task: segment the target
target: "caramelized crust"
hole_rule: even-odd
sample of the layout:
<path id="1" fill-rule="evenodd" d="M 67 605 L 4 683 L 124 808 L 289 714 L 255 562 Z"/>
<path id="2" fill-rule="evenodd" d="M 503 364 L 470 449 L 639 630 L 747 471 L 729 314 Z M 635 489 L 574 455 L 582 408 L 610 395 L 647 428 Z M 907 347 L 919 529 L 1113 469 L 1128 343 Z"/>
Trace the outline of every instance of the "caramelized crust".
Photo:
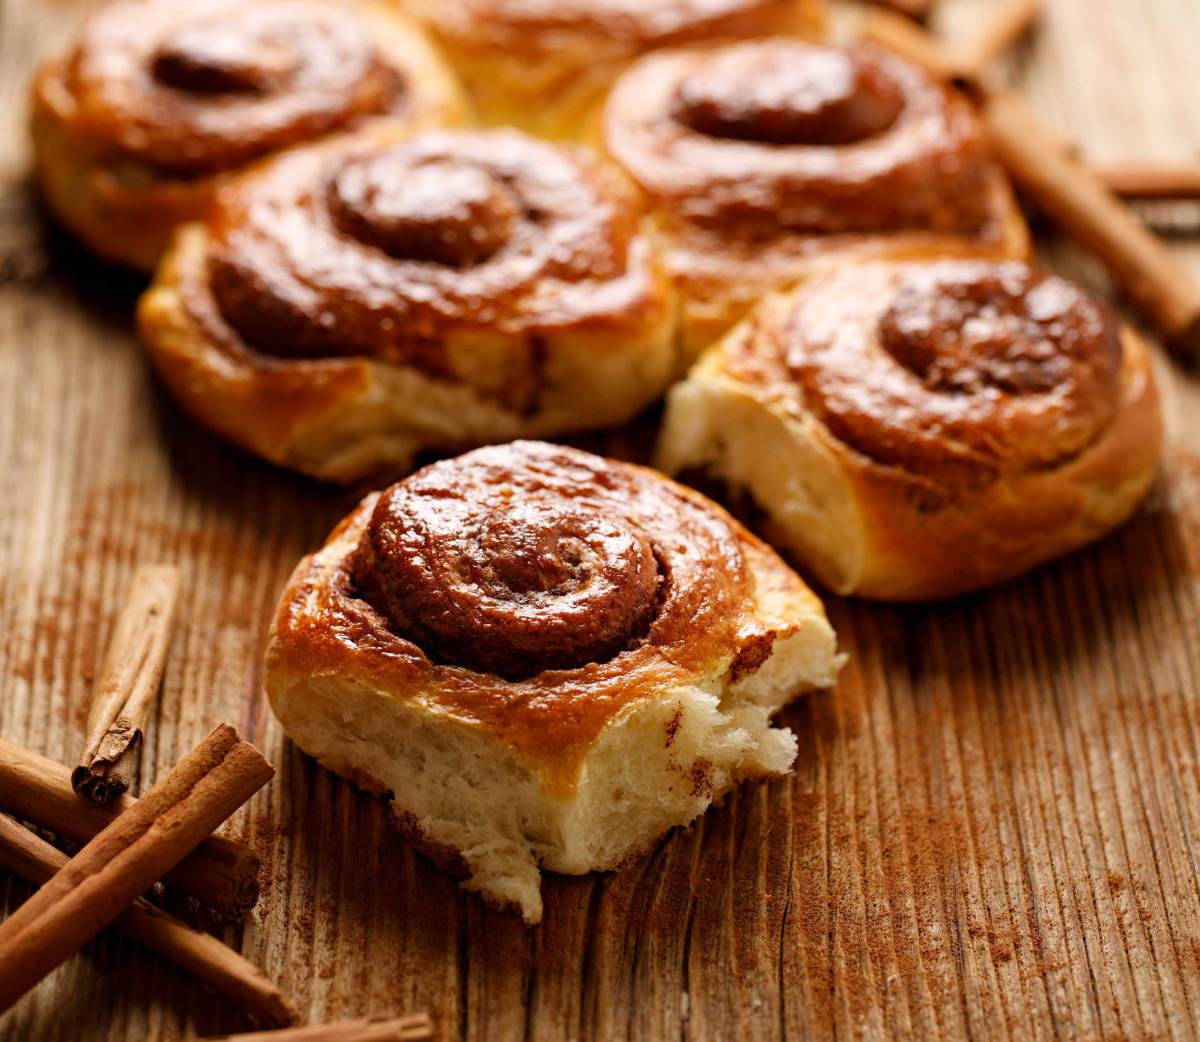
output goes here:
<path id="1" fill-rule="evenodd" d="M 820 608 L 792 571 L 714 503 L 652 471 L 559 446 L 520 442 L 484 449 L 424 469 L 385 492 L 368 497 L 331 537 L 325 548 L 300 563 L 277 613 L 269 660 L 286 661 L 290 674 L 315 676 L 331 670 L 458 721 L 477 725 L 541 769 L 551 789 L 562 792 L 573 786 L 583 758 L 604 727 L 630 705 L 714 672 L 740 670 L 739 680 L 765 662 L 772 644 L 797 632 L 797 624 L 776 627 L 762 614 L 761 598 L 770 595 L 798 598 Z"/>
<path id="2" fill-rule="evenodd" d="M 206 225 L 181 234 L 140 308 L 142 334 L 157 364 L 185 406 L 224 435 L 278 462 L 340 480 L 401 472 L 424 449 L 454 450 L 522 435 L 556 434 L 624 422 L 660 395 L 675 365 L 675 308 L 667 282 L 640 228 L 636 196 L 618 176 L 585 156 L 510 131 L 427 133 L 410 138 L 379 123 L 366 131 L 284 154 L 256 168 L 221 194 Z"/>
<path id="3" fill-rule="evenodd" d="M 385 116 L 415 128 L 458 121 L 463 108 L 456 89 L 417 30 L 390 10 L 372 4 L 340 5 L 321 0 L 265 0 L 257 3 L 217 0 L 197 7 L 169 0 L 120 0 L 95 14 L 68 55 L 44 64 L 34 86 L 34 132 L 42 180 L 51 203 L 63 219 L 101 252 L 149 267 L 174 223 L 200 215 L 221 181 L 262 156 Z"/>
<path id="4" fill-rule="evenodd" d="M 689 303 L 689 338 L 694 348 L 725 329 L 763 293 L 799 280 L 832 255 L 958 253 L 1023 256 L 1029 244 L 1005 181 L 986 153 L 981 127 L 967 101 L 900 57 L 865 45 L 843 48 L 776 39 L 651 54 L 638 61 L 617 83 L 604 110 L 603 147 L 648 194 L 659 218 L 671 268 Z"/>
<path id="5" fill-rule="evenodd" d="M 1060 278 L 1043 276 L 1016 262 L 942 261 L 846 266 L 817 276 L 790 294 L 768 302 L 709 352 L 671 397 L 660 444 L 660 461 L 669 472 L 701 466 L 749 492 L 766 514 L 768 534 L 833 589 L 904 601 L 953 595 L 1004 579 L 1098 538 L 1124 520 L 1143 496 L 1157 468 L 1162 436 L 1158 398 L 1145 347 L 1099 302 Z"/>

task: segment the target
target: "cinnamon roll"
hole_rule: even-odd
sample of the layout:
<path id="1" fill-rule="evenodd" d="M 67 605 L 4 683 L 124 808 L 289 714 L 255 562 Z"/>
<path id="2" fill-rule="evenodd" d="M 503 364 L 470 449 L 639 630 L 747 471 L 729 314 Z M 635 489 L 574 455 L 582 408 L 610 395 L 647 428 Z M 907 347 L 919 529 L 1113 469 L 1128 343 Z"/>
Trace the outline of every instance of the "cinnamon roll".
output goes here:
<path id="1" fill-rule="evenodd" d="M 950 255 L 1025 258 L 1029 237 L 1003 173 L 987 154 L 981 125 L 967 100 L 899 56 L 865 45 L 838 47 L 775 39 L 653 54 L 638 61 L 616 84 L 604 109 L 603 147 L 646 192 L 658 217 L 669 266 L 686 299 L 685 341 L 692 356 L 734 324 L 765 292 L 795 283 L 821 266 L 851 258 Z"/>
<path id="2" fill-rule="evenodd" d="M 281 149 L 342 131 L 381 115 L 412 130 L 459 123 L 466 103 L 455 81 L 417 27 L 388 7 L 371 3 L 348 5 L 317 0 L 211 0 L 199 5 L 167 0 L 119 0 L 96 13 L 68 53 L 44 63 L 34 82 L 32 123 L 37 173 L 49 208 L 98 255 L 142 269 L 151 270 L 177 224 L 202 217 L 219 185 L 252 162 Z"/>
<path id="3" fill-rule="evenodd" d="M 659 447 L 660 464 L 668 471 L 708 470 L 750 497 L 764 514 L 767 535 L 832 590 L 892 601 L 952 596 L 1009 578 L 1098 538 L 1124 521 L 1142 498 L 1158 467 L 1161 438 L 1159 402 L 1146 348 L 1103 304 L 1061 278 L 1041 275 L 1020 262 L 948 261 L 858 264 L 821 274 L 791 293 L 769 301 L 708 352 L 670 397 Z"/>
<path id="4" fill-rule="evenodd" d="M 481 119 L 488 125 L 512 125 L 550 139 L 581 139 L 594 117 L 595 107 L 622 69 L 636 56 L 663 46 L 691 45 L 699 41 L 777 35 L 818 36 L 824 26 L 824 0 L 532 0 L 404 0 L 404 6 L 427 26 L 466 85 Z"/>
<path id="5" fill-rule="evenodd" d="M 142 336 L 158 369 L 183 406 L 213 430 L 270 460 L 319 477 L 344 481 L 405 471 L 421 451 L 453 451 L 521 436 L 555 435 L 625 422 L 661 395 L 675 367 L 676 310 L 670 286 L 639 226 L 636 194 L 617 175 L 586 156 L 506 130 L 429 132 L 394 143 L 376 127 L 329 144 L 290 151 L 231 185 L 219 198 L 208 222 L 183 228 L 138 309 Z"/>
<path id="6" fill-rule="evenodd" d="M 320 550 L 299 562 L 279 603 L 265 658 L 265 684 L 274 712 L 299 748 L 368 789 L 391 794 L 395 819 L 420 847 L 495 905 L 515 905 L 530 924 L 542 918 L 539 868 L 574 874 L 613 868 L 673 826 L 689 822 L 739 781 L 787 772 L 796 753 L 793 734 L 771 725 L 771 715 L 803 689 L 831 684 L 842 659 L 820 602 L 778 557 L 711 501 L 653 471 L 549 444 L 517 441 L 433 464 L 361 503 Z"/>

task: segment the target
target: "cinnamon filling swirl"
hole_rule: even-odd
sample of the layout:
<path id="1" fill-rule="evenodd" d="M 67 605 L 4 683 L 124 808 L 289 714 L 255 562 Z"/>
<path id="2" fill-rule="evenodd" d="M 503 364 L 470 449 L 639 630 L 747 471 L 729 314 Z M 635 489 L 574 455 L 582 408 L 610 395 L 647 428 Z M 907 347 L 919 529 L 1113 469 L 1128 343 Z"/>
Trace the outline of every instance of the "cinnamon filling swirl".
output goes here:
<path id="1" fill-rule="evenodd" d="M 680 50 L 647 56 L 625 75 L 613 91 L 605 113 L 605 140 L 609 150 L 647 192 L 677 216 L 710 228 L 730 228 L 746 234 L 828 234 L 916 229 L 973 233 L 988 221 L 987 165 L 981 130 L 966 101 L 899 57 L 865 46 L 840 48 L 772 38 L 704 50 Z"/>
<path id="2" fill-rule="evenodd" d="M 980 478 L 1005 470 L 1050 467 L 1076 455 L 1093 443 L 1112 421 L 1119 402 L 1122 349 L 1117 323 L 1107 307 L 1063 279 L 1039 274 L 1021 263 L 949 262 L 921 265 L 867 266 L 821 279 L 804 291 L 776 333 L 779 353 L 807 404 L 838 438 L 875 460 L 935 476 L 963 468 Z"/>
<path id="3" fill-rule="evenodd" d="M 685 633 L 690 647 L 730 639 L 726 612 L 743 597 L 745 566 L 731 521 L 654 474 L 571 449 L 532 441 L 483 449 L 426 467 L 382 493 L 374 507 L 351 566 L 353 589 L 383 618 L 393 636 L 434 662 L 521 681 L 548 670 L 588 670 L 630 652 L 670 661 Z"/>
<path id="4" fill-rule="evenodd" d="M 435 361 L 437 341 L 448 330 L 474 327 L 521 335 L 587 321 L 591 315 L 619 314 L 645 300 L 644 274 L 633 277 L 630 252 L 638 218 L 630 200 L 582 157 L 511 131 L 427 133 L 397 145 L 364 138 L 335 147 L 305 150 L 283 157 L 221 198 L 214 218 L 208 272 L 212 293 L 223 317 L 249 345 L 266 354 L 290 357 L 366 356 L 424 366 Z"/>
<path id="5" fill-rule="evenodd" d="M 796 61 L 788 51 L 773 50 L 761 55 L 749 48 L 723 51 L 679 82 L 675 99 L 676 118 L 702 135 L 781 145 L 842 145 L 860 141 L 891 128 L 905 104 L 898 86 L 883 70 L 842 51 L 814 48 L 804 61 Z"/>
<path id="6" fill-rule="evenodd" d="M 516 680 L 548 669 L 566 669 L 606 660 L 645 636 L 657 608 L 662 578 L 649 535 L 629 519 L 608 513 L 584 497 L 563 498 L 562 489 L 513 480 L 495 482 L 488 468 L 464 468 L 453 461 L 434 465 L 389 490 L 379 501 L 361 545 L 355 576 L 359 589 L 399 632 L 437 660 Z"/>
<path id="7" fill-rule="evenodd" d="M 170 0 L 118 2 L 100 12 L 90 23 L 69 61 L 67 83 L 74 97 L 81 130 L 110 160 L 142 163 L 155 171 L 181 177 L 198 177 L 236 167 L 275 150 L 344 127 L 360 117 L 395 110 L 403 101 L 405 87 L 401 74 L 380 60 L 363 22 L 351 11 L 319 0 L 272 0 L 255 4 L 218 0 L 197 7 Z"/>

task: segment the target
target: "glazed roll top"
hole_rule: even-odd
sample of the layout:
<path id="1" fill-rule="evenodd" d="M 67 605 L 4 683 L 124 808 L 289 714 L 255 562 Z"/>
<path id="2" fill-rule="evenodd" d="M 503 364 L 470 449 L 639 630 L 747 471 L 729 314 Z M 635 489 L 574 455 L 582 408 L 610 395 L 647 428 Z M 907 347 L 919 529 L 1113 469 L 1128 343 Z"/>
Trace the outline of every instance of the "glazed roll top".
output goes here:
<path id="1" fill-rule="evenodd" d="M 449 665 L 518 682 L 548 671 L 572 672 L 581 688 L 560 677 L 559 698 L 582 697 L 591 685 L 626 684 L 634 692 L 639 669 L 670 661 L 684 669 L 733 652 L 741 613 L 749 606 L 746 564 L 733 524 L 722 512 L 648 471 L 569 449 L 532 442 L 486 449 L 425 468 L 381 494 L 362 536 L 352 570 L 356 588 L 387 623 L 398 651 L 416 662 Z"/>
<path id="2" fill-rule="evenodd" d="M 582 150 L 562 148 L 510 130 L 409 133 L 384 121 L 326 142 L 286 151 L 225 186 L 210 209 L 208 220 L 182 228 L 139 308 L 139 329 L 162 375 L 186 408 L 219 432 L 276 462 L 336 480 L 391 478 L 408 471 L 423 451 L 451 452 L 521 437 L 545 437 L 625 423 L 660 396 L 677 365 L 675 294 L 643 225 L 640 198 L 626 179 Z"/>
<path id="3" fill-rule="evenodd" d="M 986 482 L 1013 470 L 1045 470 L 1081 454 L 1107 430 L 1121 402 L 1122 342 L 1115 318 L 1104 304 L 1062 279 L 1037 273 L 1023 264 L 949 260 L 938 264 L 850 268 L 822 279 L 800 295 L 782 321 L 760 327 L 760 347 L 775 354 L 798 388 L 806 408 L 843 442 L 873 460 L 942 481 Z"/>
<path id="4" fill-rule="evenodd" d="M 988 164 L 980 126 L 966 101 L 902 58 L 867 46 L 840 48 L 787 39 L 748 41 L 714 49 L 665 52 L 644 57 L 617 83 L 605 109 L 605 147 L 669 215 L 713 229 L 732 226 L 749 236 L 786 233 L 821 235 L 915 229 L 974 233 L 989 220 Z"/>
<path id="5" fill-rule="evenodd" d="M 63 69 L 62 86 L 72 97 L 76 131 L 108 162 L 134 162 L 160 173 L 183 178 L 197 177 L 237 167 L 275 150 L 347 127 L 364 116 L 403 112 L 415 87 L 376 46 L 388 27 L 353 9 L 317 0 L 211 0 L 199 6 L 169 0 L 122 0 L 103 9 L 90 21 Z"/>
<path id="6" fill-rule="evenodd" d="M 582 157 L 510 131 L 426 134 L 399 144 L 360 139 L 348 147 L 310 150 L 285 157 L 222 197 L 211 225 L 208 275 L 219 310 L 246 342 L 261 352 L 295 357 L 362 355 L 446 372 L 455 361 L 439 350 L 443 334 L 477 328 L 509 334 L 638 322 L 663 303 L 650 292 L 651 277 L 645 269 L 645 244 L 636 238 L 637 212 L 623 186 Z"/>

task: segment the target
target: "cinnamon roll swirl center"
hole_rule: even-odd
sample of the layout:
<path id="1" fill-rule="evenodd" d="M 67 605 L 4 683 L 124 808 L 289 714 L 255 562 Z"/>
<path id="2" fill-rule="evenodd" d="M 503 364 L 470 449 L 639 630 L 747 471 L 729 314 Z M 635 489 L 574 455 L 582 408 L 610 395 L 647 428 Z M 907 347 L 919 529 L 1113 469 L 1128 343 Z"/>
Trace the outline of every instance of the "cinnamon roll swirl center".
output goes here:
<path id="1" fill-rule="evenodd" d="M 688 128 L 708 136 L 783 145 L 842 145 L 861 141 L 892 127 L 905 105 L 899 87 L 880 69 L 861 60 L 858 55 L 829 48 L 809 47 L 799 50 L 730 49 L 719 53 L 677 83 L 675 99 L 675 117 Z"/>
<path id="2" fill-rule="evenodd" d="M 650 536 L 630 519 L 609 511 L 584 496 L 572 497 L 554 484 L 518 479 L 493 464 L 512 448 L 502 447 L 435 464 L 392 487 L 381 497 L 359 547 L 353 578 L 359 593 L 388 620 L 393 630 L 423 650 L 430 659 L 519 680 L 549 669 L 568 669 L 606 660 L 645 637 L 658 610 L 664 580 Z"/>
<path id="3" fill-rule="evenodd" d="M 68 63 L 70 88 L 77 100 L 78 126 L 100 152 L 122 162 L 135 162 L 172 177 L 201 177 L 240 166 L 271 152 L 330 132 L 362 118 L 400 108 L 408 92 L 402 70 L 386 60 L 371 38 L 372 20 L 364 13 L 322 0 L 207 0 L 201 5 L 170 0 L 117 0 L 94 15 Z"/>
<path id="4" fill-rule="evenodd" d="M 949 485 L 990 481 L 1003 470 L 1026 470 L 1056 465 L 1081 453 L 1108 428 L 1119 402 L 1122 343 L 1118 326 L 1105 306 L 1062 279 L 1041 275 L 1022 263 L 946 262 L 866 265 L 826 275 L 798 294 L 780 340 L 787 366 L 806 403 L 838 438 L 878 462 L 898 465 Z"/>
<path id="5" fill-rule="evenodd" d="M 423 260 L 458 267 L 474 265 L 494 255 L 511 239 L 521 208 L 511 189 L 494 174 L 477 165 L 444 159 L 420 163 L 410 162 L 402 150 L 393 150 L 350 161 L 334 174 L 328 188 L 330 213 L 338 227 L 362 242 L 376 246 L 396 259 Z"/>
<path id="6" fill-rule="evenodd" d="M 638 212 L 623 186 L 584 156 L 508 131 L 425 133 L 392 145 L 369 133 L 317 148 L 292 150 L 224 191 L 213 210 L 207 268 L 209 288 L 223 320 L 245 344 L 262 353 L 287 358 L 361 356 L 414 365 L 443 379 L 462 372 L 444 347 L 449 337 L 467 329 L 534 331 L 548 323 L 558 328 L 620 313 L 624 301 L 642 298 L 646 285 L 630 254 Z"/>
<path id="7" fill-rule="evenodd" d="M 219 94 L 234 93 L 263 94 L 283 89 L 299 63 L 298 55 L 277 32 L 255 32 L 253 26 L 242 26 L 222 20 L 182 25 L 157 47 L 151 63 L 152 76 L 161 84 L 181 90 L 201 94 Z"/>
<path id="8" fill-rule="evenodd" d="M 1009 394 L 1044 393 L 1062 385 L 1078 367 L 1102 369 L 1120 355 L 1117 329 L 1102 305 L 1062 279 L 1039 276 L 1021 265 L 978 268 L 969 277 L 924 284 L 913 282 L 903 285 L 879 321 L 879 340 L 887 352 L 933 390 L 950 393 L 977 393 L 991 387 Z"/>

